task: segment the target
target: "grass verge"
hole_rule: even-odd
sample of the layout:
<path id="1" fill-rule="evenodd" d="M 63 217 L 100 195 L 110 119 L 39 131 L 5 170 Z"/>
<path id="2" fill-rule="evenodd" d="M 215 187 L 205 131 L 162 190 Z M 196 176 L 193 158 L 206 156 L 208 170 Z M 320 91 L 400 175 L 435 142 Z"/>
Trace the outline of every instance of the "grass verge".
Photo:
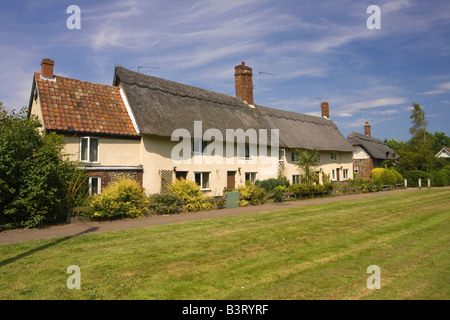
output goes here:
<path id="1" fill-rule="evenodd" d="M 450 299 L 450 254 L 448 237 L 450 229 L 450 191 L 433 189 L 349 201 L 177 224 L 125 230 L 57 239 L 0 245 L 0 299 Z M 371 265 L 378 265 L 381 271 L 381 290 L 371 290 L 366 287 L 366 268 Z M 65 272 L 69 265 L 78 265 L 81 271 L 81 290 L 69 290 L 65 284 L 70 275 Z"/>

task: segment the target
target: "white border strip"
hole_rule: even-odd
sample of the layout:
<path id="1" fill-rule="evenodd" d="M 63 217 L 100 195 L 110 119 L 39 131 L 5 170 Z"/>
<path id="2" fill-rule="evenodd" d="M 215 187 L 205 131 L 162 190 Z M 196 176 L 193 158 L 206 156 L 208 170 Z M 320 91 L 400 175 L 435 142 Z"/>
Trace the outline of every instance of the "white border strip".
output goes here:
<path id="1" fill-rule="evenodd" d="M 128 114 L 131 120 L 133 125 L 136 132 L 136 133 L 140 134 L 139 128 L 138 127 L 131 109 L 128 103 L 128 101 L 122 89 L 123 88 L 119 88 L 119 91 L 126 108 Z"/>

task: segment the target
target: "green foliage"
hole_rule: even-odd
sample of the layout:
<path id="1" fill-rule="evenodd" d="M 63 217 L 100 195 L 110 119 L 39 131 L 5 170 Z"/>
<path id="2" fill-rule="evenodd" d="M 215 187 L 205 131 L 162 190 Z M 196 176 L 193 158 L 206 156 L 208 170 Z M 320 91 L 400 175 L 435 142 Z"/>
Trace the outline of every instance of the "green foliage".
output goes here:
<path id="1" fill-rule="evenodd" d="M 371 179 L 372 179 L 374 184 L 379 186 L 382 185 L 393 185 L 398 184 L 403 182 L 403 178 L 395 169 L 381 168 L 377 168 L 373 169 L 370 175 Z"/>
<path id="2" fill-rule="evenodd" d="M 153 204 L 152 209 L 155 213 L 160 214 L 174 214 L 179 213 L 182 209 L 182 203 L 179 197 L 173 194 L 156 194 L 149 197 L 150 204 Z"/>
<path id="3" fill-rule="evenodd" d="M 83 206 L 88 198 L 89 194 L 88 176 L 86 175 L 84 170 L 78 169 L 74 166 L 71 174 L 71 178 L 67 190 L 66 197 L 67 205 L 70 207 L 76 207 Z"/>
<path id="4" fill-rule="evenodd" d="M 305 184 L 296 184 L 292 185 L 289 187 L 289 191 L 295 194 L 297 198 L 311 197 L 315 195 L 323 195 L 330 194 L 334 187 L 332 183 L 330 182 L 326 182 L 322 185 L 318 184 L 319 185 Z"/>
<path id="5" fill-rule="evenodd" d="M 409 187 L 418 187 L 418 180 L 422 178 L 422 185 L 423 187 L 425 183 L 426 184 L 427 179 L 431 177 L 430 176 L 427 172 L 419 170 L 409 170 L 411 171 L 407 171 L 403 172 L 403 177 L 407 179 L 408 188 Z"/>
<path id="6" fill-rule="evenodd" d="M 352 187 L 357 189 L 357 191 L 364 192 L 374 192 L 380 189 L 379 188 L 375 183 L 374 183 L 372 179 L 367 179 L 360 177 L 359 177 L 355 179 L 349 179 L 348 181 Z"/>
<path id="7" fill-rule="evenodd" d="M 425 118 L 425 114 L 423 110 L 421 108 L 419 104 L 415 103 L 413 103 L 413 108 L 412 113 L 410 116 L 413 126 L 409 129 L 410 133 L 414 138 L 414 136 L 419 137 L 425 141 L 426 139 L 426 128 L 428 124 L 427 120 Z"/>
<path id="8" fill-rule="evenodd" d="M 301 149 L 302 150 L 297 149 L 293 152 L 295 152 L 298 160 L 296 164 L 299 168 L 301 172 L 301 178 L 305 183 L 310 184 L 318 181 L 318 176 L 315 171 L 315 167 L 319 165 L 319 152 L 315 149 L 311 150 Z"/>
<path id="9" fill-rule="evenodd" d="M 92 216 L 95 218 L 134 218 L 143 216 L 146 210 L 145 206 L 148 202 L 142 187 L 134 180 L 122 177 L 120 178 L 103 189 L 101 195 L 95 195 L 92 197 L 91 204 L 94 208 L 94 212 Z"/>
<path id="10" fill-rule="evenodd" d="M 262 187 L 268 193 L 273 192 L 274 189 L 279 186 L 284 186 L 288 187 L 289 186 L 289 182 L 286 177 L 282 176 L 281 177 L 275 178 L 271 178 L 264 180 L 259 180 L 255 181 L 255 185 Z"/>
<path id="11" fill-rule="evenodd" d="M 64 144 L 64 138 L 54 133 L 41 135 L 38 130 L 41 126 L 39 120 L 35 117 L 28 118 L 24 109 L 18 114 L 13 113 L 9 115 L 1 110 L 0 127 L 0 229 L 27 227 L 40 227 L 65 220 L 67 215 L 67 191 L 74 172 L 74 164 L 62 159 L 62 151 Z"/>
<path id="12" fill-rule="evenodd" d="M 283 202 L 284 198 L 284 193 L 286 193 L 288 189 L 286 185 L 279 185 L 281 186 L 276 186 L 273 190 L 273 198 L 274 202 Z"/>
<path id="13" fill-rule="evenodd" d="M 250 183 L 246 183 L 246 185 L 244 186 L 239 186 L 238 188 L 240 191 L 240 195 L 242 199 L 238 202 L 240 206 L 257 205 L 263 203 L 265 200 L 265 196 L 266 192 L 265 189 L 259 186 Z"/>
<path id="14" fill-rule="evenodd" d="M 168 192 L 178 198 L 181 202 L 185 203 L 185 210 L 189 212 L 194 212 L 203 210 L 207 210 L 211 208 L 211 204 L 203 201 L 206 198 L 202 195 L 200 187 L 195 181 L 187 181 L 184 179 L 180 179 L 175 182 L 170 186 L 168 188 Z"/>

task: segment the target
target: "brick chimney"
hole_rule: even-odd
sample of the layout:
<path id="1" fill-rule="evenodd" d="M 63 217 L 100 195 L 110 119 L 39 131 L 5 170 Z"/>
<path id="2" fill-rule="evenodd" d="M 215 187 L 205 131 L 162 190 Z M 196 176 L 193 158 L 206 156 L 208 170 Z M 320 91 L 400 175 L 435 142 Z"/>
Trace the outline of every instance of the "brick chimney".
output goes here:
<path id="1" fill-rule="evenodd" d="M 322 102 L 321 105 L 322 117 L 328 118 L 328 119 L 330 118 L 329 109 L 329 103 L 327 102 Z"/>
<path id="2" fill-rule="evenodd" d="M 41 73 L 42 77 L 49 79 L 53 79 L 54 63 L 54 61 L 46 58 L 47 59 L 43 59 L 41 63 Z"/>
<path id="3" fill-rule="evenodd" d="M 365 122 L 364 129 L 364 134 L 369 137 L 371 137 L 371 127 L 368 122 Z"/>
<path id="4" fill-rule="evenodd" d="M 241 65 L 235 66 L 235 77 L 236 97 L 239 97 L 250 105 L 254 105 L 253 96 L 253 91 L 252 72 L 252 68 L 245 66 L 245 62 L 242 62 Z"/>

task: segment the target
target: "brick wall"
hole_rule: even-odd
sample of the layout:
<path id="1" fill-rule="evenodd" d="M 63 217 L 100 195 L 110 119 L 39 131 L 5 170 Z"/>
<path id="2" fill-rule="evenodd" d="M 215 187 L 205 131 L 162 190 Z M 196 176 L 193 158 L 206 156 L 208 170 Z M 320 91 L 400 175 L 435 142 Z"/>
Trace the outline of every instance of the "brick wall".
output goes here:
<path id="1" fill-rule="evenodd" d="M 374 167 L 373 160 L 370 158 L 366 159 L 354 159 L 353 162 L 353 168 L 355 173 L 355 167 L 357 166 L 359 171 L 358 175 L 359 177 L 368 178 L 366 179 L 370 178 L 370 174 Z"/>

